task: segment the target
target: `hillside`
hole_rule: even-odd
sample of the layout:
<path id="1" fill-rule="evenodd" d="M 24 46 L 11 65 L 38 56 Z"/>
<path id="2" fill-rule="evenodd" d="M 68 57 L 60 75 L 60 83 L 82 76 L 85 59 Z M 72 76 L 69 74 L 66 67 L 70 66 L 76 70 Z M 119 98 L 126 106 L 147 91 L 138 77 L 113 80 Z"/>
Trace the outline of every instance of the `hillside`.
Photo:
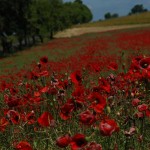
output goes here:
<path id="1" fill-rule="evenodd" d="M 85 24 L 74 26 L 77 27 L 93 27 L 102 26 L 106 26 L 121 25 L 126 25 L 141 24 L 149 24 L 150 22 L 150 12 L 144 12 L 146 13 L 137 14 L 129 16 L 125 16 L 112 19 L 105 20 L 103 21 L 99 21 Z"/>
<path id="2" fill-rule="evenodd" d="M 63 31 L 56 33 L 54 37 L 57 38 L 69 37 L 76 36 L 87 33 L 98 32 L 104 32 L 114 30 L 122 29 L 126 29 L 140 27 L 140 28 L 149 27 L 150 25 L 150 12 L 144 12 L 146 13 L 137 14 L 129 16 L 125 16 L 112 19 L 111 19 L 100 21 L 89 23 L 78 25 L 74 26 L 69 29 L 67 29 Z"/>
<path id="3" fill-rule="evenodd" d="M 114 30 L 127 29 L 132 29 L 133 31 L 133 28 L 140 28 L 140 29 L 144 28 L 148 28 L 150 27 L 150 23 L 148 24 L 137 24 L 121 25 L 117 25 L 101 26 L 87 26 L 83 27 L 85 26 L 70 28 L 72 29 L 67 29 L 63 31 L 59 32 L 54 35 L 55 38 L 63 38 L 77 36 L 88 33 L 105 32 Z"/>

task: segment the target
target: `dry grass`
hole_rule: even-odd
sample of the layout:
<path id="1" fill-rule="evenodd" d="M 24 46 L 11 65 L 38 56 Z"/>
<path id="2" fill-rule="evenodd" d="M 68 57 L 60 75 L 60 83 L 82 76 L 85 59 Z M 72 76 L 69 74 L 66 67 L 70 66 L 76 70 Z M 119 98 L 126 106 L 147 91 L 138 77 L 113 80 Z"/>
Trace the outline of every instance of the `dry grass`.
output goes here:
<path id="1" fill-rule="evenodd" d="M 92 27 L 107 26 L 121 25 L 125 25 L 140 24 L 149 24 L 150 22 L 150 12 L 144 12 L 146 13 L 137 14 L 129 16 L 119 17 L 120 18 L 109 19 L 107 20 L 94 22 L 80 25 L 74 26 L 77 27 Z"/>
<path id="2" fill-rule="evenodd" d="M 105 32 L 115 30 L 124 29 L 137 28 L 141 28 L 141 29 L 145 27 L 150 27 L 150 24 L 132 24 L 127 25 L 120 25 L 104 26 L 96 26 L 92 25 L 94 26 L 76 27 L 69 29 L 67 29 L 63 31 L 56 33 L 54 37 L 57 38 L 61 38 L 70 37 L 77 36 L 88 33 Z"/>

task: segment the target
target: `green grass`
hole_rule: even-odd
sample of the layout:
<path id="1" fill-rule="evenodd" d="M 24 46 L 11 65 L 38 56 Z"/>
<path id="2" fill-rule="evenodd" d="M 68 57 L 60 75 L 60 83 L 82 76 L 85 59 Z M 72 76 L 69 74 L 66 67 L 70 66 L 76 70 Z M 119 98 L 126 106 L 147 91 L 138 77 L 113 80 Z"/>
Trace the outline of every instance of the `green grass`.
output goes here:
<path id="1" fill-rule="evenodd" d="M 150 29 L 148 27 L 142 28 L 126 29 L 118 30 L 100 33 L 89 33 L 76 37 L 60 39 L 55 39 L 49 42 L 42 45 L 36 46 L 26 50 L 20 51 L 11 55 L 11 56 L 0 59 L 0 75 L 9 74 L 23 68 L 30 66 L 30 65 L 34 60 L 34 62 L 38 62 L 41 56 L 48 56 L 49 60 L 52 61 L 58 61 L 64 58 L 69 58 L 67 57 L 72 56 L 77 53 L 75 52 L 82 50 L 84 53 L 84 48 L 88 43 L 90 40 L 94 40 L 97 38 L 101 37 L 103 38 L 112 37 L 114 33 L 128 32 L 132 31 L 133 32 L 144 29 Z M 119 49 L 116 47 L 115 46 L 113 42 L 110 42 L 111 47 L 109 48 L 110 54 L 117 54 Z M 143 52 L 146 53 L 150 53 L 148 52 Z M 129 53 L 131 52 L 126 52 Z"/>
<path id="2" fill-rule="evenodd" d="M 21 51 L 19 51 L 7 57 L 3 58 L 0 59 L 0 74 L 6 74 L 14 72 L 25 67 L 27 67 L 33 62 L 38 62 L 41 56 L 48 56 L 49 60 L 52 61 L 58 61 L 61 59 L 69 57 L 69 56 L 74 54 L 82 45 L 88 37 L 86 39 L 82 38 L 83 39 L 78 40 L 78 38 L 64 39 L 55 39 L 44 44 L 37 46 Z"/>
<path id="3" fill-rule="evenodd" d="M 107 26 L 122 25 L 128 25 L 143 24 L 149 24 L 150 22 L 150 12 L 146 12 L 144 13 L 131 15 L 129 16 L 125 16 L 112 19 L 110 19 L 102 21 L 98 21 L 90 23 L 80 25 L 74 26 L 77 27 L 92 27 Z"/>
<path id="4" fill-rule="evenodd" d="M 51 111 L 53 117 L 56 118 L 56 124 L 51 128 L 40 128 L 36 131 L 35 129 L 39 127 L 38 123 L 28 126 L 27 123 L 28 122 L 17 125 L 12 125 L 7 128 L 5 133 L 0 134 L 0 149 L 13 150 L 12 145 L 13 141 L 18 142 L 24 140 L 28 140 L 33 147 L 37 150 L 51 150 L 60 149 L 56 146 L 55 142 L 58 137 L 69 132 L 71 136 L 75 135 L 77 133 L 84 133 L 89 140 L 89 142 L 94 141 L 103 145 L 103 149 L 113 149 L 116 142 L 119 150 L 130 149 L 134 147 L 138 150 L 148 150 L 149 144 L 149 120 L 143 119 L 144 120 L 137 119 L 133 120 L 128 117 L 130 116 L 134 118 L 134 114 L 137 110 L 130 104 L 132 97 L 128 96 L 125 96 L 124 90 L 118 90 L 118 93 L 114 97 L 114 99 L 110 99 L 109 107 L 105 108 L 105 112 L 110 118 L 115 119 L 120 126 L 120 132 L 116 134 L 115 133 L 109 138 L 101 136 L 98 127 L 94 125 L 94 128 L 85 128 L 77 124 L 79 123 L 78 118 L 79 114 L 84 111 L 86 107 L 80 109 L 73 113 L 71 120 L 65 122 L 60 119 L 58 109 L 61 105 L 57 105 L 57 101 L 58 97 L 54 95 L 43 93 L 40 97 L 44 100 L 40 102 L 42 105 L 40 108 L 38 103 L 33 105 L 33 109 L 35 108 L 35 112 L 38 118 L 45 110 Z M 34 47 L 25 51 L 21 51 L 9 57 L 0 60 L 0 74 L 5 73 L 5 69 L 12 69 L 16 66 L 18 69 L 23 67 L 25 63 L 28 68 L 34 59 L 34 61 L 38 62 L 41 56 L 48 56 L 49 60 L 56 61 L 72 56 L 79 57 L 75 54 L 79 51 L 84 53 L 88 48 L 92 49 L 96 49 L 95 54 L 106 56 L 105 51 L 101 51 L 103 44 L 105 45 L 105 41 L 108 46 L 109 54 L 117 57 L 120 53 L 119 52 L 120 49 L 116 46 L 115 39 L 120 32 L 123 36 L 127 33 L 130 33 L 132 30 L 132 35 L 142 29 L 140 28 L 136 29 L 129 29 L 112 31 L 101 33 L 91 33 L 83 35 L 76 37 L 60 39 L 56 39 L 42 45 Z M 51 76 L 39 79 L 32 82 L 24 80 L 22 86 L 18 85 L 18 81 L 14 85 L 15 88 L 19 89 L 18 97 L 25 98 L 21 96 L 23 96 L 26 92 L 32 95 L 34 91 L 37 91 L 37 88 L 42 87 L 48 86 L 52 87 L 49 81 L 52 81 Z M 83 79 L 83 85 L 87 92 L 85 92 L 84 97 L 85 99 L 89 99 L 89 95 L 92 93 L 92 89 L 95 88 L 95 83 L 93 86 L 92 84 L 99 80 L 100 75 L 91 76 L 86 70 Z M 146 98 L 145 85 L 140 82 L 132 85 L 132 82 L 128 83 L 130 85 L 126 85 L 125 88 L 129 86 L 129 89 L 134 91 L 137 87 L 137 91 L 141 91 L 143 97 L 141 97 L 143 103 L 146 103 L 149 99 L 149 93 Z M 123 133 L 129 130 L 133 121 L 134 124 L 136 120 L 136 131 L 130 139 L 126 138 Z M 64 100 L 70 98 L 75 89 L 73 84 L 70 84 L 66 90 Z M 140 143 L 137 142 L 137 136 L 142 135 L 144 136 L 144 142 Z M 32 88 L 26 89 L 26 83 L 33 84 Z M 132 54 L 132 51 L 127 51 L 123 58 Z M 69 82 L 69 76 L 65 74 L 64 79 L 68 78 L 67 79 Z M 81 65 L 81 63 L 78 64 L 73 61 L 74 67 L 77 65 Z M 3 94 L 7 93 L 3 93 L 0 96 L 0 100 L 3 99 Z M 1 102 L 0 109 L 5 105 Z M 27 112 L 30 111 L 26 108 L 22 108 Z M 93 52 L 87 53 L 88 55 L 93 54 Z M 6 92 L 10 95 L 9 90 L 3 92 Z M 123 123 L 126 118 L 129 119 L 124 123 Z M 118 83 L 123 83 L 120 79 Z M 58 81 L 61 81 L 62 75 Z M 99 119 L 96 124 L 99 125 Z M 66 150 L 71 148 L 67 147 Z M 81 100 L 83 98 L 81 94 Z M 34 106 L 38 106 L 37 109 Z M 106 74 L 101 74 L 104 76 Z M 142 53 L 144 54 L 144 50 Z M 106 95 L 109 96 L 110 94 Z"/>

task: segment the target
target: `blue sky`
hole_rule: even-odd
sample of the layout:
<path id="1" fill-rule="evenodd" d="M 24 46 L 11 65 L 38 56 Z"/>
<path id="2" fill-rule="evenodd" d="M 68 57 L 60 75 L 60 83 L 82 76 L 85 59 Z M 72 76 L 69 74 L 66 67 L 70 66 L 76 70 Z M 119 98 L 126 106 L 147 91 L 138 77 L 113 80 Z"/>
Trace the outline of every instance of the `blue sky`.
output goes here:
<path id="1" fill-rule="evenodd" d="M 150 10 L 150 0 L 82 0 L 84 4 L 86 4 L 91 10 L 93 14 L 93 20 L 96 21 L 94 20 L 104 19 L 104 14 L 108 12 L 114 13 L 118 13 L 120 17 L 121 16 L 124 16 L 128 14 L 133 6 L 137 4 L 143 4 L 144 8 L 148 8 L 146 9 Z M 73 2 L 75 0 L 64 0 L 64 2 L 68 2 L 69 1 Z"/>

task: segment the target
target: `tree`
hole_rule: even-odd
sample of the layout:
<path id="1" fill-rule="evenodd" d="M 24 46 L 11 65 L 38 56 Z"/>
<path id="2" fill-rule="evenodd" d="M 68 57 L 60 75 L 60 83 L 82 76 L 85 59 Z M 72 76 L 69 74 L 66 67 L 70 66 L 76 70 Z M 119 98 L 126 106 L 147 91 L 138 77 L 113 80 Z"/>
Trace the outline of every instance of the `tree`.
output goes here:
<path id="1" fill-rule="evenodd" d="M 51 4 L 49 0 L 35 0 L 32 4 L 31 6 L 30 4 L 30 16 L 29 20 L 30 24 L 30 31 L 32 36 L 33 42 L 34 44 L 35 42 L 35 36 L 38 36 L 41 42 L 43 42 L 43 38 L 44 36 L 48 31 L 49 26 L 51 22 L 50 21 L 50 16 Z"/>
<path id="2" fill-rule="evenodd" d="M 144 8 L 142 4 L 138 4 L 136 5 L 131 9 L 131 13 L 129 14 L 133 14 L 140 13 L 148 11 L 148 10 Z"/>
<path id="3" fill-rule="evenodd" d="M 0 0 L 1 9 L 0 10 L 0 17 L 2 21 L 1 30 L 0 28 L 1 41 L 4 53 L 5 51 L 9 52 L 12 48 L 12 41 L 10 37 L 14 36 L 14 32 L 15 33 L 15 37 L 19 40 L 20 45 L 22 45 L 22 41 L 24 40 L 26 45 L 27 43 L 28 25 L 27 15 L 28 7 L 31 2 L 31 0 L 10 0 L 12 1 L 4 0 Z"/>
<path id="4" fill-rule="evenodd" d="M 50 17 L 50 21 L 51 23 L 49 27 L 50 37 L 51 38 L 53 38 L 53 34 L 57 31 L 59 31 L 61 27 L 60 27 L 63 22 L 58 21 L 61 20 L 61 13 L 63 12 L 62 9 L 63 1 L 61 0 L 49 0 L 51 4 Z"/>
<path id="5" fill-rule="evenodd" d="M 106 19 L 117 18 L 119 15 L 116 13 L 112 14 L 109 12 L 105 14 L 104 17 Z"/>
<path id="6" fill-rule="evenodd" d="M 82 5 L 81 9 L 82 13 L 82 22 L 80 23 L 87 23 L 91 21 L 93 17 L 93 16 L 90 10 L 86 5 Z"/>
<path id="7" fill-rule="evenodd" d="M 15 40 L 15 44 L 18 43 L 20 48 L 23 46 L 28 46 L 33 40 L 32 44 L 36 44 L 36 37 L 38 37 L 42 43 L 44 39 L 44 37 L 49 35 L 50 38 L 53 38 L 53 34 L 58 31 L 66 28 L 69 27 L 74 24 L 85 23 L 91 21 L 92 17 L 92 14 L 90 10 L 87 6 L 83 4 L 82 0 L 76 0 L 73 2 L 63 3 L 63 0 L 0 0 L 0 7 L 1 5 L 0 14 L 0 41 L 2 48 L 3 46 L 3 51 L 10 53 L 8 52 L 10 52 L 13 40 L 12 41 L 13 37 Z M 17 39 L 18 41 L 17 43 L 16 41 Z"/>
<path id="8" fill-rule="evenodd" d="M 43 41 L 45 36 L 49 34 L 49 37 L 52 38 L 53 38 L 53 34 L 54 32 L 59 30 L 61 25 L 60 25 L 61 23 L 60 18 L 62 10 L 61 11 L 62 5 L 63 5 L 62 0 L 34 0 L 32 4 L 29 8 L 29 17 L 28 17 L 30 28 L 29 30 L 32 37 L 33 43 L 36 43 L 35 38 L 37 35 L 42 43 Z"/>
<path id="9" fill-rule="evenodd" d="M 71 24 L 77 24 L 86 23 L 92 20 L 93 15 L 92 14 L 90 10 L 86 5 L 79 3 L 77 3 L 76 1 L 72 3 L 71 2 L 65 3 L 65 8 L 67 12 L 68 10 L 68 18 L 71 18 L 69 19 Z"/>
<path id="10" fill-rule="evenodd" d="M 80 4 L 83 4 L 82 0 L 76 0 L 73 2 L 76 2 Z"/>
<path id="11" fill-rule="evenodd" d="M 118 18 L 120 16 L 116 13 L 115 13 L 111 15 L 111 18 Z"/>
<path id="12" fill-rule="evenodd" d="M 30 3 L 31 5 L 32 0 L 14 0 L 14 4 L 13 2 L 12 6 L 14 5 L 16 6 L 15 9 L 16 22 L 15 20 L 17 28 L 15 28 L 15 30 L 18 40 L 20 44 L 20 47 L 22 47 L 22 42 L 24 41 L 25 46 L 29 45 L 28 44 L 29 38 L 29 32 L 28 32 L 30 27 L 29 24 L 28 16 L 29 8 Z"/>
<path id="13" fill-rule="evenodd" d="M 106 19 L 110 19 L 111 17 L 111 13 L 109 12 L 105 14 L 104 17 Z"/>
<path id="14" fill-rule="evenodd" d="M 11 51 L 12 47 L 12 36 L 14 36 L 14 32 L 18 37 L 25 38 L 26 40 L 27 30 L 27 25 L 26 14 L 28 6 L 31 0 L 13 0 L 9 1 L 5 0 L 0 0 L 1 9 L 0 10 L 0 17 L 2 21 L 0 29 L 0 36 L 3 49 L 3 52 L 7 52 L 8 53 Z"/>

